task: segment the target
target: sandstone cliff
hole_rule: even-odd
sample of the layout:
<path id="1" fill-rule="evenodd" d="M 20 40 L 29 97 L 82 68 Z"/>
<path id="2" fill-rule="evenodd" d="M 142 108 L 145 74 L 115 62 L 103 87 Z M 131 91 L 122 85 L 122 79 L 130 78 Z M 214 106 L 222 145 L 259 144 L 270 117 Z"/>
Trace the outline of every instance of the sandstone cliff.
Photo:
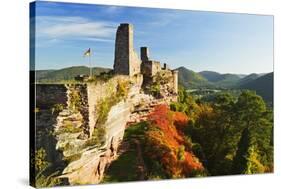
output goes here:
<path id="1" fill-rule="evenodd" d="M 37 120 L 43 127 L 52 127 L 54 131 L 52 135 L 55 141 L 56 150 L 60 155 L 61 162 L 64 162 L 64 166 L 61 172 L 60 178 L 66 178 L 70 185 L 79 184 L 98 183 L 102 179 L 104 170 L 109 163 L 116 158 L 117 149 L 123 137 L 126 124 L 130 121 L 132 112 L 138 107 L 139 103 L 152 99 L 152 97 L 141 93 L 142 75 L 138 75 L 134 77 L 120 76 L 116 76 L 105 82 L 101 81 L 85 83 L 49 85 L 37 85 L 37 97 L 38 107 L 48 110 L 52 108 L 52 113 L 44 114 L 46 119 L 47 118 L 53 122 L 44 122 L 39 116 Z M 50 153 L 54 153 L 55 150 L 50 148 Z"/>
<path id="2" fill-rule="evenodd" d="M 103 178 L 103 174 L 105 170 L 112 161 L 117 158 L 117 153 L 118 147 L 122 141 L 125 129 L 127 124 L 145 119 L 146 115 L 151 111 L 152 107 L 160 103 L 169 103 L 169 101 L 174 100 L 175 96 L 169 94 L 168 87 L 163 95 L 168 94 L 165 98 L 157 99 L 151 95 L 143 93 L 143 76 L 140 74 L 132 77 L 118 75 L 106 81 L 98 80 L 85 83 L 59 84 L 51 84 L 53 85 L 43 84 L 37 85 L 37 107 L 41 108 L 40 116 L 37 117 L 37 125 L 44 129 L 48 127 L 50 133 L 49 137 L 53 142 L 51 143 L 38 141 L 38 146 L 42 146 L 47 150 L 47 154 L 55 154 L 56 158 L 47 159 L 54 165 L 52 169 L 60 171 L 58 177 L 71 185 L 80 184 L 88 184 L 99 183 Z M 47 122 L 45 120 L 52 120 Z M 40 136 L 39 139 L 44 137 Z"/>

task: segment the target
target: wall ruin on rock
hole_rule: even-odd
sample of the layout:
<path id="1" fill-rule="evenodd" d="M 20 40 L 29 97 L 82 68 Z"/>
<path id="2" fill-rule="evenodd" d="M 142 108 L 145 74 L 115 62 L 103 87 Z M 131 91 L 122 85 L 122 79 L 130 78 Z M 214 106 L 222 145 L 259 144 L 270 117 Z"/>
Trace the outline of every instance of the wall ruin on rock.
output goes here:
<path id="1" fill-rule="evenodd" d="M 135 106 L 140 102 L 137 96 L 140 92 L 142 84 L 142 75 L 137 75 L 133 77 L 123 76 L 116 76 L 106 82 L 81 83 L 60 85 L 41 85 L 36 92 L 38 102 L 37 106 L 40 107 L 46 106 L 49 110 L 57 104 L 64 104 L 63 109 L 60 109 L 56 114 L 49 113 L 47 119 L 54 120 L 48 125 L 44 124 L 45 127 L 53 128 L 54 131 L 52 137 L 55 142 L 51 149 L 47 147 L 47 154 L 54 154 L 54 152 L 59 152 L 60 156 L 64 163 L 56 166 L 61 166 L 61 174 L 59 178 L 66 179 L 68 183 L 72 185 L 79 184 L 88 184 L 99 183 L 103 177 L 103 173 L 107 165 L 117 157 L 117 150 L 119 145 L 123 138 L 125 127 Z M 118 82 L 126 82 L 128 85 L 128 93 L 125 99 L 121 99 L 110 107 L 106 120 L 102 125 L 98 126 L 104 129 L 102 133 L 97 133 L 101 131 L 97 127 L 97 118 L 99 114 L 98 104 L 103 100 L 117 95 Z M 96 138 L 97 134 L 102 135 L 102 138 Z M 49 159 L 53 164 L 56 160 Z M 48 102 L 48 107 L 44 104 Z"/>

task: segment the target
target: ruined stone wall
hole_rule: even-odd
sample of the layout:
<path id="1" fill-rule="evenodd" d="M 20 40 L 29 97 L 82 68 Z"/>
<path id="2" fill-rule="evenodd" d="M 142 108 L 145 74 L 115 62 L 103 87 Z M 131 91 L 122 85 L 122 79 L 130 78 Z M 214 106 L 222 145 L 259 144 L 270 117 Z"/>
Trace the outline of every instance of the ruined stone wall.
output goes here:
<path id="1" fill-rule="evenodd" d="M 42 135 L 38 138 L 45 140 L 48 157 L 48 161 L 54 165 L 53 167 L 61 171 L 59 177 L 63 179 L 71 185 L 80 184 L 92 184 L 99 183 L 103 178 L 104 172 L 106 168 L 111 162 L 117 158 L 118 147 L 122 140 L 127 123 L 133 122 L 142 119 L 145 114 L 144 110 L 148 113 L 153 106 L 158 103 L 169 103 L 173 98 L 171 91 L 174 83 L 173 76 L 175 77 L 170 70 L 160 71 L 166 79 L 166 83 L 160 88 L 166 98 L 160 99 L 155 99 L 150 95 L 141 92 L 141 88 L 143 83 L 143 74 L 137 74 L 131 77 L 127 76 L 116 76 L 105 82 L 95 82 L 84 84 L 52 85 L 43 85 L 38 87 L 38 93 L 37 98 L 39 107 L 45 107 L 49 114 L 41 114 L 40 121 L 41 125 L 36 125 L 36 127 L 44 127 L 54 128 L 54 133 L 48 137 Z M 129 85 L 129 89 L 127 97 L 111 107 L 106 120 L 103 126 L 105 132 L 102 139 L 94 140 L 93 133 L 97 131 L 96 124 L 98 112 L 97 105 L 100 100 L 114 95 L 119 81 L 128 81 Z M 50 109 L 53 105 L 60 103 L 64 104 L 64 109 L 59 112 L 53 114 Z M 71 108 L 74 103 L 76 108 Z M 87 132 L 91 133 L 84 137 Z M 46 120 L 53 120 L 47 123 Z M 51 146 L 49 141 L 53 141 Z"/>
<path id="2" fill-rule="evenodd" d="M 158 72 L 161 71 L 161 66 L 160 62 L 156 61 L 152 61 L 152 72 L 151 70 L 152 74 L 153 75 L 154 75 Z"/>
<path id="3" fill-rule="evenodd" d="M 149 51 L 148 47 L 142 47 L 140 48 L 141 54 L 141 60 L 144 62 L 149 60 Z"/>
<path id="4" fill-rule="evenodd" d="M 47 152 L 46 155 L 46 161 L 51 162 L 51 163 L 47 169 L 48 172 L 62 171 L 65 166 L 65 163 L 63 159 L 63 155 L 60 151 L 56 150 L 57 139 L 53 136 L 54 126 L 57 121 L 58 112 L 55 111 L 54 107 L 58 106 L 58 105 L 66 107 L 67 105 L 67 87 L 63 84 L 36 84 L 35 96 L 36 100 L 35 103 L 36 107 L 35 114 L 35 147 L 36 150 L 43 149 Z"/>
<path id="5" fill-rule="evenodd" d="M 131 49 L 129 63 L 130 61 L 130 76 L 132 76 L 140 73 L 140 68 L 141 62 L 137 54 L 134 49 Z"/>
<path id="6" fill-rule="evenodd" d="M 172 72 L 173 76 L 173 78 L 174 92 L 176 94 L 178 94 L 178 71 L 177 70 L 173 70 Z"/>
<path id="7" fill-rule="evenodd" d="M 161 65 L 159 61 L 150 60 L 149 57 L 149 51 L 148 47 L 142 47 L 140 48 L 141 54 L 141 58 L 142 62 L 141 67 L 141 73 L 145 75 L 145 77 L 153 77 L 157 72 L 161 71 Z"/>
<path id="8" fill-rule="evenodd" d="M 135 102 L 132 98 L 139 94 L 142 83 L 142 75 L 138 74 L 133 77 L 123 76 L 116 76 L 108 81 L 106 82 L 87 83 L 87 89 L 89 108 L 89 126 L 91 131 L 95 133 L 96 127 L 96 122 L 98 113 L 97 106 L 99 101 L 115 94 L 118 82 L 128 80 L 131 84 L 129 87 L 128 95 L 126 99 L 119 102 L 111 108 L 107 116 L 107 121 L 101 126 L 105 129 L 104 138 L 104 142 L 98 146 L 95 142 L 93 143 L 91 138 L 84 140 L 77 138 L 78 134 L 74 133 L 66 135 L 63 133 L 59 135 L 58 149 L 61 149 L 66 157 L 71 158 L 75 155 L 76 159 L 71 161 L 64 170 L 60 178 L 67 178 L 71 185 L 80 184 L 91 184 L 98 183 L 102 180 L 104 171 L 107 165 L 117 157 L 117 149 L 123 138 L 125 127 L 130 118 L 131 112 L 133 111 L 134 103 Z M 65 126 L 63 125 L 57 125 L 58 128 Z M 58 120 L 64 119 L 63 117 Z"/>
<path id="9" fill-rule="evenodd" d="M 67 103 L 68 107 L 72 105 L 71 103 L 77 103 L 77 107 L 73 107 L 76 108 L 78 112 L 79 111 L 82 117 L 83 121 L 81 127 L 83 129 L 83 133 L 80 137 L 84 138 L 88 137 L 86 138 L 90 137 L 91 133 L 90 134 L 89 119 L 89 104 L 88 99 L 87 84 L 66 84 L 67 92 Z"/>
<path id="10" fill-rule="evenodd" d="M 114 67 L 114 71 L 116 74 L 125 75 L 129 75 L 131 76 L 140 73 L 140 66 L 141 62 L 137 54 L 134 49 L 133 38 L 133 26 L 129 24 L 121 24 L 119 25 L 116 33 L 115 46 L 115 52 Z"/>
<path id="11" fill-rule="evenodd" d="M 101 100 L 114 94 L 116 91 L 117 86 L 119 81 L 125 81 L 129 79 L 127 76 L 119 75 L 120 76 L 115 76 L 115 77 L 106 82 L 97 82 L 89 83 L 87 84 L 87 88 L 89 107 L 89 126 L 90 134 L 91 136 L 93 132 L 96 124 L 98 112 L 97 107 L 97 103 Z"/>
<path id="12" fill-rule="evenodd" d="M 157 72 L 161 71 L 161 66 L 160 62 L 156 61 L 148 60 L 150 61 L 146 61 L 142 62 L 141 66 L 141 70 L 142 74 L 143 74 L 147 77 L 151 77 L 155 75 Z"/>
<path id="13" fill-rule="evenodd" d="M 48 109 L 52 108 L 55 104 L 62 104 L 66 105 L 67 101 L 67 94 L 66 96 L 67 89 L 65 85 L 63 84 L 36 84 L 36 107 L 40 109 Z"/>
<path id="14" fill-rule="evenodd" d="M 102 180 L 104 171 L 108 164 L 116 158 L 118 147 L 123 138 L 125 127 L 135 106 L 141 101 L 138 97 L 142 84 L 143 78 L 141 74 L 137 74 L 132 77 L 126 76 L 116 76 L 105 82 L 96 82 L 84 84 L 50 85 L 45 85 L 38 87 L 38 104 L 48 108 L 48 116 L 40 119 L 44 127 L 54 128 L 54 132 L 50 135 L 51 139 L 46 137 L 46 135 L 40 135 L 40 139 L 46 141 L 47 154 L 53 157 L 48 159 L 49 162 L 56 165 L 55 167 L 60 168 L 61 173 L 59 178 L 66 180 L 70 185 L 81 184 L 91 184 L 98 183 Z M 98 113 L 97 105 L 100 100 L 115 95 L 117 86 L 119 81 L 128 81 L 128 94 L 126 98 L 121 100 L 111 107 L 106 120 L 102 126 L 104 129 L 103 139 L 95 139 L 93 132 L 97 132 L 96 123 Z M 51 100 L 52 104 L 63 103 L 64 107 L 60 111 L 53 114 L 50 108 L 54 106 L 47 100 Z M 51 122 L 44 122 L 45 119 L 53 121 Z M 54 141 L 52 146 L 49 144 L 51 140 Z M 90 134 L 85 136 L 89 130 Z M 48 106 L 44 105 L 48 102 Z"/>

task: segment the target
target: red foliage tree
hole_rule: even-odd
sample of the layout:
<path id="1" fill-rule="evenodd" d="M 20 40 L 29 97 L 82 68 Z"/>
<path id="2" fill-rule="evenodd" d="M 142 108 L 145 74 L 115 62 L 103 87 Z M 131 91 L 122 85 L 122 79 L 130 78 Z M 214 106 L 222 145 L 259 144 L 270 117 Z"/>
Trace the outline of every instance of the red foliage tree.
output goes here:
<path id="1" fill-rule="evenodd" d="M 182 128 L 187 126 L 188 118 L 185 114 L 178 112 L 173 112 L 169 110 L 168 106 L 164 105 L 157 105 L 154 110 L 148 117 L 149 123 L 149 127 L 146 133 L 146 137 L 147 141 L 146 146 L 148 147 L 146 151 L 146 155 L 155 160 L 160 160 L 162 166 L 165 171 L 169 176 L 173 178 L 186 177 L 191 175 L 192 171 L 197 170 L 203 170 L 203 166 L 199 161 L 193 154 L 191 149 L 186 149 L 184 143 L 185 145 L 184 135 L 180 131 Z"/>

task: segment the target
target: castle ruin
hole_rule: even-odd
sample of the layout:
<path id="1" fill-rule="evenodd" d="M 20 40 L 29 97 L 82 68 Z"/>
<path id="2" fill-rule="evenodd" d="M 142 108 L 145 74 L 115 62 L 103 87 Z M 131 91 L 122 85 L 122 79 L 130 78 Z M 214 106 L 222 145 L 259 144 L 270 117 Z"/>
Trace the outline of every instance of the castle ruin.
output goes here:
<path id="1" fill-rule="evenodd" d="M 133 40 L 133 26 L 129 24 L 126 23 L 122 23 L 118 28 L 116 34 L 115 49 L 114 70 L 116 74 L 133 76 L 134 75 L 140 73 L 140 70 L 141 62 L 138 57 L 137 53 L 134 51 Z"/>
<path id="2" fill-rule="evenodd" d="M 170 70 L 165 62 L 163 67 L 161 67 L 161 63 L 159 61 L 151 60 L 149 57 L 149 51 L 148 47 L 140 47 L 141 60 L 138 56 L 134 49 L 133 38 L 134 38 L 133 31 L 133 25 L 126 23 L 121 23 L 118 27 L 116 34 L 115 45 L 114 71 L 115 74 L 132 76 L 140 74 L 144 76 L 144 81 L 152 81 L 154 76 L 159 72 L 163 72 L 169 75 L 172 75 L 171 80 L 173 90 L 172 93 L 177 94 L 178 90 L 178 70 Z"/>

